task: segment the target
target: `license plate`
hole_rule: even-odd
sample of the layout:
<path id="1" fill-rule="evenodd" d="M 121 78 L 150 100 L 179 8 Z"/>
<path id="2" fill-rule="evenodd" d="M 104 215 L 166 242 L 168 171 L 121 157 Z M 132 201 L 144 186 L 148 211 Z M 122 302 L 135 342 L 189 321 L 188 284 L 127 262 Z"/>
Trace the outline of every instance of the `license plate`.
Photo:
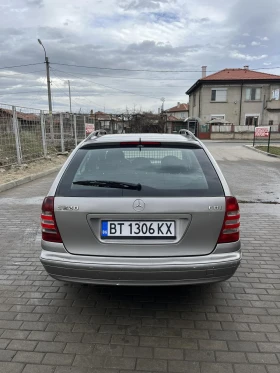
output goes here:
<path id="1" fill-rule="evenodd" d="M 150 238 L 159 239 L 157 238 L 165 239 L 176 238 L 175 231 L 175 221 L 102 221 L 101 228 L 101 238 L 142 238 Z"/>

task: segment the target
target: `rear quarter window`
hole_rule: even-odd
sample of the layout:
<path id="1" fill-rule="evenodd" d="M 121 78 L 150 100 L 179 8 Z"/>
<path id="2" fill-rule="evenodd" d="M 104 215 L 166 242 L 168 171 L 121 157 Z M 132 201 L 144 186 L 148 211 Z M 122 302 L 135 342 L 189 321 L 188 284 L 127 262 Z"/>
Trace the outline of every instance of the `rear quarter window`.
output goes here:
<path id="1" fill-rule="evenodd" d="M 151 147 L 128 146 L 122 147 L 118 146 L 83 148 L 79 149 L 71 161 L 59 184 L 56 195 L 68 197 L 145 197 L 196 197 L 223 196 L 224 194 L 222 186 L 214 167 L 203 149 L 169 144 Z M 108 181 L 137 184 L 141 184 L 141 190 L 132 190 L 95 186 L 89 186 L 73 184 L 75 181 Z"/>

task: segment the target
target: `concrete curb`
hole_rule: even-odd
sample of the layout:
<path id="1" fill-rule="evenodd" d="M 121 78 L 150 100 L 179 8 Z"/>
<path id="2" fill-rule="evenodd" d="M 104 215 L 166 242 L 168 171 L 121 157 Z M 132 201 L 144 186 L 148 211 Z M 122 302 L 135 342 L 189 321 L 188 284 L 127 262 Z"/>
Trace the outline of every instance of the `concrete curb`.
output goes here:
<path id="1" fill-rule="evenodd" d="M 280 156 L 273 154 L 268 153 L 261 150 L 255 148 L 251 145 L 242 145 L 245 147 L 261 154 L 267 155 L 267 156 L 275 158 L 279 158 L 280 160 Z"/>
<path id="2" fill-rule="evenodd" d="M 30 175 L 20 179 L 13 181 L 0 185 L 0 192 L 2 192 L 13 188 L 32 181 L 43 177 L 59 171 L 61 169 L 62 165 L 51 169 L 35 174 Z"/>

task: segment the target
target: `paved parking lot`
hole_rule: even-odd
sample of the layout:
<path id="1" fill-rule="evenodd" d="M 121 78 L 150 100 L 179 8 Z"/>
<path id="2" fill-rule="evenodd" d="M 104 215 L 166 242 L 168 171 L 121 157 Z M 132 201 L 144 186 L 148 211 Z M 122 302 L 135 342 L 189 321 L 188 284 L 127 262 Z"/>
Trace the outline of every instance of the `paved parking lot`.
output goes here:
<path id="1" fill-rule="evenodd" d="M 151 288 L 133 288 L 75 285 L 56 281 L 46 275 L 39 261 L 40 244 L 39 219 L 41 200 L 49 188 L 53 175 L 0 194 L 0 373 L 80 373 L 99 372 L 109 373 L 139 371 L 145 372 L 200 373 L 280 373 L 280 210 L 279 205 L 259 204 L 242 204 L 242 232 L 244 256 L 242 264 L 235 276 L 227 282 L 204 286 Z"/>

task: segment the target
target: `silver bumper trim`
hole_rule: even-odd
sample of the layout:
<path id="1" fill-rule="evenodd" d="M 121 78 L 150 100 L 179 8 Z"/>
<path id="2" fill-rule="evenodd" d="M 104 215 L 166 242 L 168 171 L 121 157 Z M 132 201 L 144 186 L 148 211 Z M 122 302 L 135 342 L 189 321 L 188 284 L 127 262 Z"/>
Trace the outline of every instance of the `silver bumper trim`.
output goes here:
<path id="1" fill-rule="evenodd" d="M 128 285 L 168 285 L 191 284 L 207 283 L 225 280 L 231 277 L 239 266 L 241 259 L 241 250 L 235 252 L 220 254 L 212 254 L 201 257 L 140 258 L 102 257 L 77 256 L 66 253 L 51 252 L 42 250 L 40 259 L 47 272 L 54 278 L 64 281 L 97 284 Z"/>

